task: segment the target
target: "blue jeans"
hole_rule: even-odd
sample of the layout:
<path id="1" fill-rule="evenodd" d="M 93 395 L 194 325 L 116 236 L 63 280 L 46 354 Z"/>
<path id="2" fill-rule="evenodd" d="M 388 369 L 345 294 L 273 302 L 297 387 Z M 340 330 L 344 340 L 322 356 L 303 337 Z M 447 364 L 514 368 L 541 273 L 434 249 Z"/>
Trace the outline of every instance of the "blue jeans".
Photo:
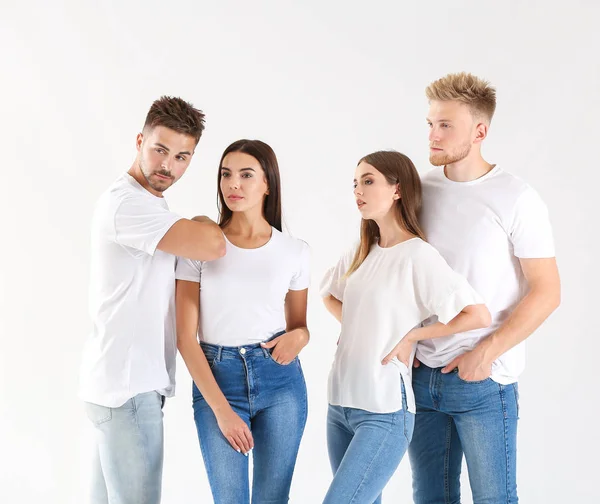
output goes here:
<path id="1" fill-rule="evenodd" d="M 374 413 L 359 409 L 329 405 L 327 424 L 327 439 L 330 462 L 334 478 L 322 504 L 380 504 L 383 489 L 397 468 L 407 449 L 413 434 L 415 415 L 407 410 L 404 384 L 402 388 L 403 400 L 403 409 L 392 413 Z"/>
<path id="2" fill-rule="evenodd" d="M 270 351 L 257 344 L 234 347 L 225 347 L 201 343 L 202 347 L 217 382 L 232 408 L 249 426 L 254 438 L 252 500 L 253 504 L 282 504 L 288 502 L 290 488 L 300 442 L 307 418 L 307 391 L 301 367 L 298 357 L 287 365 L 278 364 L 272 357 Z M 214 414 L 194 383 L 193 390 L 193 401 L 194 415 L 203 458 L 215 504 L 249 504 L 249 458 L 234 450 L 220 431 Z"/>
<path id="3" fill-rule="evenodd" d="M 413 370 L 413 385 L 417 406 L 416 426 L 409 453 L 413 476 L 413 495 L 415 504 L 460 504 L 460 477 L 463 452 L 466 460 L 474 504 L 518 504 L 516 485 L 516 446 L 518 411 L 518 384 L 502 385 L 495 382 L 490 378 L 477 382 L 466 382 L 459 377 L 457 370 L 448 374 L 441 374 L 441 368 L 433 369 L 422 364 Z"/>
<path id="4" fill-rule="evenodd" d="M 93 463 L 91 498 L 91 504 L 159 504 L 161 497 L 161 488 L 163 457 L 163 411 L 164 397 L 154 391 L 136 395 L 119 408 L 112 408 L 85 402 L 86 414 L 95 427 L 95 437 L 96 445 Z"/>

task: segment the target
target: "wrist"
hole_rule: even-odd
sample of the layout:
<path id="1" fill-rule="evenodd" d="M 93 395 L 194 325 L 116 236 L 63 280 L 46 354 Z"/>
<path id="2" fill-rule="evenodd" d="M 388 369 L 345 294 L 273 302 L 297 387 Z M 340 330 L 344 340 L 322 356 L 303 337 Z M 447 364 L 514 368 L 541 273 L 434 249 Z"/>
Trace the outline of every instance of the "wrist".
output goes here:
<path id="1" fill-rule="evenodd" d="M 490 365 L 500 356 L 496 347 L 495 342 L 492 335 L 491 335 L 480 341 L 480 343 L 475 347 L 475 351 L 480 355 L 482 361 Z"/>

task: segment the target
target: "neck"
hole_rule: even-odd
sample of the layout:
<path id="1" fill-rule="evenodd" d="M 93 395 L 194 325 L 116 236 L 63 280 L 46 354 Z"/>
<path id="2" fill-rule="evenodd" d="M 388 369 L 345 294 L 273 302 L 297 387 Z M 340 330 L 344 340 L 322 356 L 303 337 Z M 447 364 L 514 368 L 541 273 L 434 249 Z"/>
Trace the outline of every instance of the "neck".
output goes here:
<path id="1" fill-rule="evenodd" d="M 488 173 L 495 165 L 492 165 L 484 160 L 479 150 L 473 150 L 467 157 L 460 161 L 444 166 L 444 173 L 448 179 L 457 182 L 467 182 L 478 179 Z"/>
<path id="2" fill-rule="evenodd" d="M 374 219 L 379 228 L 379 246 L 385 248 L 389 247 L 415 237 L 413 234 L 409 232 L 400 225 L 394 214 L 392 209 L 386 216 L 381 219 Z"/>
<path id="3" fill-rule="evenodd" d="M 146 190 L 155 196 L 162 198 L 163 196 L 162 192 L 157 191 L 152 188 L 143 174 L 141 170 L 138 157 L 137 156 L 135 160 L 130 168 L 127 173 L 131 176 Z"/>
<path id="4" fill-rule="evenodd" d="M 250 238 L 256 236 L 267 234 L 271 235 L 271 227 L 264 217 L 260 208 L 255 210 L 253 209 L 243 212 L 233 212 L 231 220 L 226 226 L 228 234 Z"/>

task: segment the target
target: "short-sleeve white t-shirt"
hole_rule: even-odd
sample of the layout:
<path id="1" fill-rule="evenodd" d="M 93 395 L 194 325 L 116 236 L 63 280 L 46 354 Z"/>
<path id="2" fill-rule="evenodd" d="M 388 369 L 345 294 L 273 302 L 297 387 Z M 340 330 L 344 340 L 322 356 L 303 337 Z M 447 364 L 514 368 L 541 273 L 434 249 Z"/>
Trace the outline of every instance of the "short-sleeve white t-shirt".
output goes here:
<path id="1" fill-rule="evenodd" d="M 289 290 L 303 290 L 308 288 L 310 280 L 310 250 L 306 243 L 272 228 L 271 238 L 265 245 L 254 249 L 239 248 L 226 239 L 226 254 L 219 259 L 207 262 L 179 258 L 177 267 L 176 279 L 200 283 L 200 311 L 199 340 L 207 343 L 225 346 L 239 346 L 261 342 L 286 329 L 285 308 L 285 299 Z"/>
<path id="2" fill-rule="evenodd" d="M 321 284 L 321 296 L 331 295 L 342 301 L 341 335 L 329 377 L 328 398 L 330 404 L 361 409 L 377 413 L 390 413 L 402 409 L 401 378 L 404 382 L 409 412 L 416 412 L 411 382 L 412 357 L 409 368 L 397 359 L 386 365 L 380 362 L 409 331 L 434 314 L 444 323 L 451 320 L 467 306 L 481 303 L 481 299 L 464 278 L 453 271 L 433 247 L 419 238 L 413 238 L 388 248 L 382 248 L 375 244 L 359 268 L 346 278 L 345 274 L 351 264 L 356 247 L 343 256 L 335 267 L 328 271 Z"/>
<path id="3" fill-rule="evenodd" d="M 176 349 L 174 298 L 176 256 L 157 250 L 156 246 L 174 223 L 182 218 L 170 211 L 164 198 L 155 196 L 143 188 L 133 177 L 126 173 L 115 181 L 99 199 L 94 210 L 91 232 L 91 273 L 89 295 L 89 307 L 93 328 L 85 347 L 81 369 L 80 397 L 85 401 L 111 407 L 118 407 L 137 394 L 155 390 L 170 397 L 174 392 Z"/>
<path id="4" fill-rule="evenodd" d="M 422 362 L 431 367 L 445 366 L 459 355 L 474 348 L 480 340 L 498 329 L 526 293 L 527 285 L 519 262 L 519 258 L 547 258 L 555 256 L 552 231 L 546 206 L 533 188 L 517 177 L 496 166 L 483 177 L 467 182 L 453 182 L 445 176 L 443 167 L 433 169 L 422 178 L 423 206 L 419 219 L 428 241 L 436 248 L 455 271 L 463 275 L 484 300 L 491 313 L 492 323 L 490 327 L 436 339 L 419 342 L 417 356 Z M 500 384 L 509 384 L 517 380 L 525 365 L 525 348 L 524 342 L 509 350 L 493 363 L 491 378 Z"/>

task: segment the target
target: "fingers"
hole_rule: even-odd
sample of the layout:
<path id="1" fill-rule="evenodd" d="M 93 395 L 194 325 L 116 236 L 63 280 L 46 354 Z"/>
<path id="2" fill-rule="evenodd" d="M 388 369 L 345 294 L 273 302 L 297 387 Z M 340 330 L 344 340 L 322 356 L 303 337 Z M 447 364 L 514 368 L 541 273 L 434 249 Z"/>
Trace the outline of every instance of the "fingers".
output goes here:
<path id="1" fill-rule="evenodd" d="M 385 365 L 386 365 L 396 356 L 394 351 L 392 351 L 382 360 L 382 364 Z"/>
<path id="2" fill-rule="evenodd" d="M 267 342 L 265 342 L 261 343 L 261 347 L 265 348 L 270 349 L 276 346 L 279 341 L 281 337 L 282 336 L 275 338 L 274 339 Z"/>
<path id="3" fill-rule="evenodd" d="M 444 374 L 448 373 L 452 371 L 458 367 L 458 358 L 456 358 L 449 364 L 445 367 L 443 368 L 441 372 Z"/>
<path id="4" fill-rule="evenodd" d="M 416 368 L 420 367 L 421 363 L 418 358 L 414 357 L 416 358 L 414 358 L 413 367 Z"/>

